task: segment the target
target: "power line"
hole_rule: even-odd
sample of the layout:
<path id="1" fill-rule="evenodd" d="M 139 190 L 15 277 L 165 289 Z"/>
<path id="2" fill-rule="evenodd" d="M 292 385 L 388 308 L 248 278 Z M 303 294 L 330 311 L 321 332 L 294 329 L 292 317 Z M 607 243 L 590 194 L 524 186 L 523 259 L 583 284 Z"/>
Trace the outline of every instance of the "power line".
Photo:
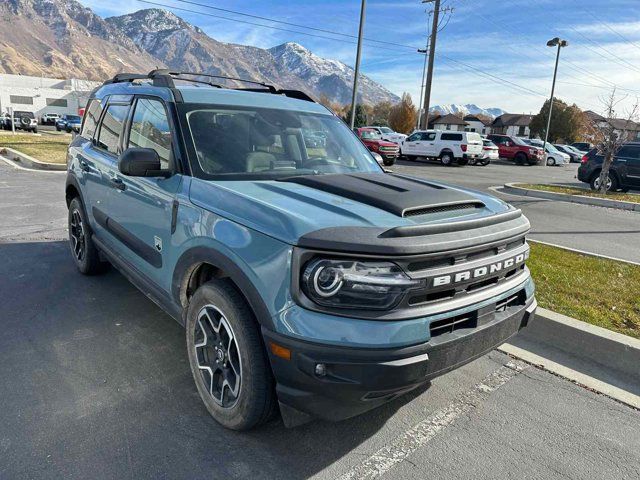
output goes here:
<path id="1" fill-rule="evenodd" d="M 619 37 L 624 41 L 629 44 L 640 50 L 640 46 L 620 33 L 609 25 L 609 24 L 599 19 L 594 13 L 587 9 L 582 6 L 581 4 L 574 0 L 574 3 L 580 8 L 587 13 L 602 25 L 604 26 L 613 33 Z"/>
<path id="2" fill-rule="evenodd" d="M 604 47 L 597 42 L 591 39 L 573 27 L 569 26 L 567 27 L 587 40 L 590 43 L 594 45 L 610 55 L 612 58 L 610 58 L 604 55 L 590 47 L 584 44 L 583 45 L 587 48 L 600 56 L 617 64 L 623 67 L 628 68 L 640 73 L 640 69 L 639 69 L 634 65 L 618 56 L 614 53 Z M 613 61 L 613 57 L 614 58 L 619 60 L 619 62 Z M 624 64 L 629 65 L 625 67 L 625 66 Z"/>
<path id="3" fill-rule="evenodd" d="M 347 34 L 330 30 L 304 25 L 294 23 L 263 16 L 232 10 L 187 0 L 175 0 L 173 1 L 197 6 L 223 12 L 271 22 L 294 27 L 306 29 L 323 33 L 327 33 L 344 37 L 356 39 L 359 38 L 355 35 Z M 363 37 L 364 40 L 377 43 L 410 48 L 416 49 L 417 47 L 387 41 L 379 40 Z"/>

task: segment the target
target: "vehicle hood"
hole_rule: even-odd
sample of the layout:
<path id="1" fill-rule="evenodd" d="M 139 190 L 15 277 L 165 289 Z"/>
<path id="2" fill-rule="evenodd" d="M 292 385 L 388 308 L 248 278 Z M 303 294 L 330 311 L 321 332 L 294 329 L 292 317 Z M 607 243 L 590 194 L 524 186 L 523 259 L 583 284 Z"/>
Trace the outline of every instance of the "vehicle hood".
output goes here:
<path id="1" fill-rule="evenodd" d="M 190 187 L 190 198 L 192 203 L 245 226 L 293 245 L 299 244 L 300 239 L 314 232 L 330 229 L 365 229 L 381 233 L 393 230 L 429 226 L 441 227 L 456 222 L 477 221 L 516 210 L 501 200 L 483 193 L 403 175 L 379 173 L 363 174 L 334 174 L 288 177 L 280 180 L 210 181 L 194 178 Z"/>
<path id="2" fill-rule="evenodd" d="M 367 144 L 374 144 L 378 146 L 392 147 L 396 147 L 398 145 L 395 143 L 380 139 L 363 139 L 363 142 Z"/>

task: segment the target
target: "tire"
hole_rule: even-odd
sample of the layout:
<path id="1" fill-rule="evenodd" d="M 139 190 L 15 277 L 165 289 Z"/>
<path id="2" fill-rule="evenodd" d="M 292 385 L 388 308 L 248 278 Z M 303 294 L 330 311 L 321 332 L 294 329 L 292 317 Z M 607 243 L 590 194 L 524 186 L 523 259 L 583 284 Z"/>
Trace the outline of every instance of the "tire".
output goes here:
<path id="1" fill-rule="evenodd" d="M 599 183 L 600 171 L 599 171 L 593 175 L 591 179 L 590 184 L 591 189 L 595 191 L 599 190 Z M 611 182 L 606 191 L 616 191 L 618 188 L 618 183 L 617 178 L 613 175 L 609 174 L 608 176 Z"/>
<path id="2" fill-rule="evenodd" d="M 56 126 L 56 131 L 60 132 L 61 131 L 59 126 L 57 124 Z"/>
<path id="3" fill-rule="evenodd" d="M 482 166 L 486 166 L 490 164 L 490 162 L 491 162 L 489 158 L 487 158 L 479 161 L 478 164 Z"/>
<path id="4" fill-rule="evenodd" d="M 452 153 L 447 151 L 448 152 L 442 152 L 439 157 L 442 164 L 442 165 L 446 166 L 450 166 L 453 164 L 454 158 Z"/>
<path id="5" fill-rule="evenodd" d="M 275 411 L 275 398 L 274 383 L 269 364 L 254 315 L 246 301 L 229 280 L 217 279 L 208 282 L 199 287 L 191 299 L 187 313 L 186 339 L 189 361 L 198 392 L 211 416 L 224 427 L 235 430 L 247 430 L 267 421 Z"/>
<path id="6" fill-rule="evenodd" d="M 474 166 L 477 164 L 479 164 L 479 160 L 473 159 L 473 158 L 469 160 L 469 165 Z"/>
<path id="7" fill-rule="evenodd" d="M 393 166 L 395 164 L 395 160 L 384 160 L 383 163 L 386 166 Z"/>
<path id="8" fill-rule="evenodd" d="M 524 165 L 528 160 L 528 159 L 527 155 L 521 152 L 518 152 L 514 158 L 517 165 Z"/>
<path id="9" fill-rule="evenodd" d="M 39 129 L 36 128 L 32 129 L 32 133 L 36 134 L 37 132 L 38 134 L 38 130 Z"/>
<path id="10" fill-rule="evenodd" d="M 549 166 L 555 166 L 556 164 L 555 158 L 553 157 L 548 157 L 546 161 L 546 165 Z"/>
<path id="11" fill-rule="evenodd" d="M 413 155 L 407 155 L 405 156 L 407 160 L 411 161 L 415 161 L 417 160 L 417 156 Z"/>
<path id="12" fill-rule="evenodd" d="M 69 241 L 72 257 L 76 266 L 80 272 L 85 275 L 94 275 L 102 273 L 107 269 L 108 264 L 100 260 L 99 252 L 92 240 L 91 235 L 91 230 L 89 226 L 81 200 L 77 196 L 70 202 L 68 216 Z"/>
<path id="13" fill-rule="evenodd" d="M 464 158 L 461 158 L 457 159 L 457 164 L 460 166 L 465 166 L 469 164 L 469 159 Z"/>

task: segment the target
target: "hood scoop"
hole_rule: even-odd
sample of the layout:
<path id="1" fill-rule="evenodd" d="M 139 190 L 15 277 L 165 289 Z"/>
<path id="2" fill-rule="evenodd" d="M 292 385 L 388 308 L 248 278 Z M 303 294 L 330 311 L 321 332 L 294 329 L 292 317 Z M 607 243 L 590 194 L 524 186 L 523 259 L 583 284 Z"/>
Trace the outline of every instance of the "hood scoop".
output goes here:
<path id="1" fill-rule="evenodd" d="M 302 185 L 346 198 L 381 209 L 401 217 L 407 217 L 454 210 L 481 208 L 485 206 L 483 202 L 465 193 L 421 180 L 413 178 L 390 174 L 333 174 L 290 177 L 278 180 Z"/>

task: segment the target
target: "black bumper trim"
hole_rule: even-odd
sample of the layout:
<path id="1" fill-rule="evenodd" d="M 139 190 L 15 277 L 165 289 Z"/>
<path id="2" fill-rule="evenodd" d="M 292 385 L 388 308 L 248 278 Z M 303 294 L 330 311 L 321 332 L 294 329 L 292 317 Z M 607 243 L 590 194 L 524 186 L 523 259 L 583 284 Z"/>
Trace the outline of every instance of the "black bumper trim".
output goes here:
<path id="1" fill-rule="evenodd" d="M 456 331 L 433 338 L 427 343 L 406 347 L 383 349 L 351 348 L 312 343 L 281 335 L 263 328 L 263 334 L 267 343 L 274 342 L 291 350 L 292 354 L 289 361 L 269 354 L 272 367 L 277 383 L 278 402 L 286 406 L 282 413 L 297 411 L 306 417 L 337 421 L 358 415 L 392 400 L 432 379 L 482 356 L 506 341 L 533 320 L 537 304 L 532 296 L 522 305 L 507 312 L 497 312 L 492 320 L 474 329 Z M 322 376 L 315 375 L 315 366 L 320 363 L 325 364 L 326 374 Z"/>

